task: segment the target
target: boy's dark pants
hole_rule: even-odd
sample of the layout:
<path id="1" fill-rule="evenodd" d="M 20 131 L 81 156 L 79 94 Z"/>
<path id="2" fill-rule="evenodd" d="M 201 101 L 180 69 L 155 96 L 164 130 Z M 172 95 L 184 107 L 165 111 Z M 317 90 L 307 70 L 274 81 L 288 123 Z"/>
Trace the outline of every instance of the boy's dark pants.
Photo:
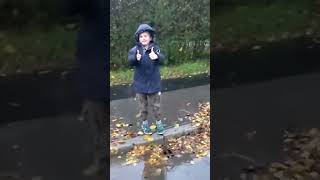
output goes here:
<path id="1" fill-rule="evenodd" d="M 139 119 L 142 121 L 147 120 L 148 116 L 148 109 L 149 105 L 151 108 L 152 116 L 153 120 L 160 120 L 161 116 L 160 107 L 160 96 L 161 96 L 158 92 L 156 93 L 149 94 L 141 93 L 136 93 L 136 99 L 138 102 L 139 115 Z"/>

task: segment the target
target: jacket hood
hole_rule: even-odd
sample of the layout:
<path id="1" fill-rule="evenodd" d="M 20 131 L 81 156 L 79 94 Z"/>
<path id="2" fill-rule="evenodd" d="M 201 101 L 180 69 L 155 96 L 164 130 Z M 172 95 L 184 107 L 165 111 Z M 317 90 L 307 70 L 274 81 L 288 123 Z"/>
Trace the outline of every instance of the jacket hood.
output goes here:
<path id="1" fill-rule="evenodd" d="M 146 24 L 143 24 L 139 25 L 139 26 L 135 33 L 135 38 L 136 42 L 139 42 L 139 35 L 144 32 L 149 32 L 152 38 L 152 41 L 151 42 L 155 41 L 154 40 L 154 36 L 155 32 L 154 30 L 150 25 Z"/>

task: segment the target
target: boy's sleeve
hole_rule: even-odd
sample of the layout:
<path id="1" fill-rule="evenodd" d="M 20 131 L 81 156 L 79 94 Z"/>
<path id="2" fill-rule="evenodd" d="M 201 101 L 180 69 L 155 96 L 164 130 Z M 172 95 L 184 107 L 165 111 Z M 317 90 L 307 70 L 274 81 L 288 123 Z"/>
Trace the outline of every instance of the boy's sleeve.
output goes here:
<path id="1" fill-rule="evenodd" d="M 128 56 L 128 60 L 130 65 L 133 66 L 138 64 L 139 62 L 138 60 L 137 62 L 136 55 L 136 48 L 133 48 L 129 51 Z"/>
<path id="2" fill-rule="evenodd" d="M 155 63 L 159 65 L 163 65 L 165 60 L 165 57 L 161 51 L 159 47 L 160 46 L 155 46 L 154 49 L 155 47 L 155 52 L 158 56 L 158 59 L 154 61 Z"/>

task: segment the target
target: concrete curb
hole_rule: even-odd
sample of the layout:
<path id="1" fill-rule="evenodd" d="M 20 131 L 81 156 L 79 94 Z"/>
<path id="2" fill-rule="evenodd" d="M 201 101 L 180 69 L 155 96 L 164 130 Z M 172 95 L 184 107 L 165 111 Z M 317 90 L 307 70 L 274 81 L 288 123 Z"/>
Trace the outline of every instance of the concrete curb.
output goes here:
<path id="1" fill-rule="evenodd" d="M 159 143 L 165 139 L 169 139 L 174 137 L 178 137 L 194 132 L 199 128 L 195 127 L 191 127 L 193 126 L 191 124 L 187 124 L 185 125 L 181 125 L 180 127 L 176 128 L 172 128 L 166 129 L 165 134 L 162 136 L 155 133 L 152 135 L 153 141 L 149 141 L 149 142 L 144 140 L 144 136 L 138 136 L 134 138 L 123 141 L 126 143 L 115 146 L 111 146 L 116 149 L 117 149 L 117 153 L 109 155 L 112 157 L 120 153 L 124 153 L 129 151 L 135 145 L 145 145 L 153 143 Z"/>

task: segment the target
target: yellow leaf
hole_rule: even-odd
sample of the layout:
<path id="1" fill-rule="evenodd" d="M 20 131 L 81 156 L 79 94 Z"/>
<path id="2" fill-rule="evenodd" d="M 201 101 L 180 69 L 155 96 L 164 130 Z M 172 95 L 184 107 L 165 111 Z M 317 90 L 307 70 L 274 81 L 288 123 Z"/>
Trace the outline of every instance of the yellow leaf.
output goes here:
<path id="1" fill-rule="evenodd" d="M 153 137 L 149 135 L 145 135 L 144 138 L 144 140 L 148 142 L 153 141 Z"/>
<path id="2" fill-rule="evenodd" d="M 130 125 L 128 124 L 123 124 L 123 127 L 128 127 Z"/>
<path id="3" fill-rule="evenodd" d="M 175 128 L 179 128 L 179 126 L 181 125 L 177 124 L 176 123 Z"/>
<path id="4" fill-rule="evenodd" d="M 122 125 L 120 124 L 116 124 L 116 127 L 120 128 Z"/>
<path id="5" fill-rule="evenodd" d="M 127 159 L 125 165 L 135 164 L 136 163 L 140 161 L 138 159 L 134 157 L 131 157 Z"/>
<path id="6" fill-rule="evenodd" d="M 154 124 L 150 126 L 151 131 L 152 130 L 155 130 L 156 128 L 156 126 Z"/>

